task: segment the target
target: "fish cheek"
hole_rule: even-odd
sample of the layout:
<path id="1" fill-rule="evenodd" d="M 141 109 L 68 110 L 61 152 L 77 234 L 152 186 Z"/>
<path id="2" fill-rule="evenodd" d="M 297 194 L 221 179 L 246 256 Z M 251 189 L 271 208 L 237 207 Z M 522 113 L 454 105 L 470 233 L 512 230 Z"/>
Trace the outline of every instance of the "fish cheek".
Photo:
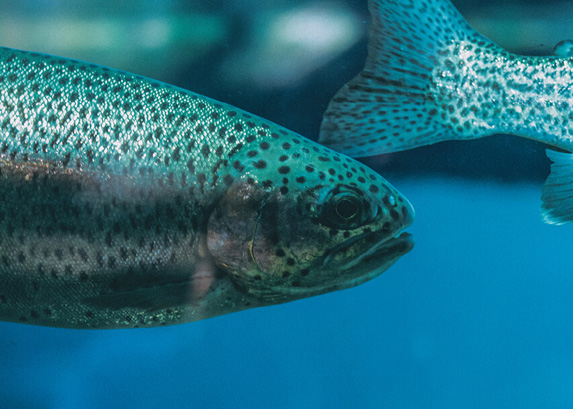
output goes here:
<path id="1" fill-rule="evenodd" d="M 295 202 L 284 198 L 265 202 L 260 212 L 253 244 L 252 252 L 259 268 L 265 276 L 276 284 L 286 281 L 294 281 L 301 270 L 308 271 L 321 255 L 319 248 L 328 238 L 326 233 L 315 220 L 301 214 Z"/>
<path id="2" fill-rule="evenodd" d="M 253 237 L 257 224 L 260 206 L 264 201 L 266 195 L 246 183 L 237 183 L 230 188 L 215 207 L 208 219 L 206 239 L 207 243 L 207 249 L 217 265 L 235 274 L 244 274 L 254 269 L 254 262 L 251 251 Z"/>

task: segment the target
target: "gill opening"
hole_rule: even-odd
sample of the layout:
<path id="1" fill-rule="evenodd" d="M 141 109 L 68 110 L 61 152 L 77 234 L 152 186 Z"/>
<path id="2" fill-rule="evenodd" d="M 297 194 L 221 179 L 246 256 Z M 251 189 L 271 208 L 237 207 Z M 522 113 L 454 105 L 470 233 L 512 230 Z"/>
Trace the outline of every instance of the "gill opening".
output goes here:
<path id="1" fill-rule="evenodd" d="M 257 214 L 257 218 L 252 230 L 251 238 L 248 249 L 250 259 L 258 266 L 258 264 L 254 254 L 254 244 L 256 237 L 258 229 L 259 222 L 261 218 L 263 209 L 266 204 L 266 200 L 264 200 L 258 209 Z"/>

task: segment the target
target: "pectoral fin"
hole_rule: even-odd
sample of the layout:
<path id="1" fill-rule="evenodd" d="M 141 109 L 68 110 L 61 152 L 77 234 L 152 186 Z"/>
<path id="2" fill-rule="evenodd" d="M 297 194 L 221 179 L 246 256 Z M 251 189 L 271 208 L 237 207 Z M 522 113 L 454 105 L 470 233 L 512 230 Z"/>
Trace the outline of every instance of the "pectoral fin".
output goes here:
<path id="1" fill-rule="evenodd" d="M 210 263 L 200 262 L 193 268 L 187 271 L 171 272 L 160 270 L 155 270 L 144 273 L 119 273 L 116 278 L 110 280 L 110 291 L 99 295 L 90 297 L 85 300 L 86 304 L 100 308 L 116 310 L 125 309 L 137 309 L 149 312 L 156 312 L 163 309 L 181 307 L 187 305 L 192 305 L 202 300 L 211 289 L 217 279 L 215 267 Z"/>
<path id="2" fill-rule="evenodd" d="M 542 196 L 542 218 L 545 223 L 559 225 L 565 224 L 573 222 L 573 154 L 546 149 L 547 155 L 552 162 L 551 168 L 551 172 L 543 187 Z"/>

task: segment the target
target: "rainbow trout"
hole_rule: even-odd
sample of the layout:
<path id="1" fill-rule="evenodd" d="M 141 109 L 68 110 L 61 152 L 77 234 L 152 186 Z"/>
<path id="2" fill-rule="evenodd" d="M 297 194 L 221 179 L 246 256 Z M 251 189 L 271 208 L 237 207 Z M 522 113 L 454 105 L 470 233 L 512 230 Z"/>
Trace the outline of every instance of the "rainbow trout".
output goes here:
<path id="1" fill-rule="evenodd" d="M 573 222 L 573 155 L 573 62 L 569 43 L 556 47 L 555 56 L 545 57 L 517 56 L 504 50 L 472 29 L 448 0 L 369 0 L 369 7 L 372 18 L 366 67 L 332 99 L 324 116 L 319 141 L 336 150 L 354 156 L 367 156 L 404 150 L 447 140 L 468 140 L 501 133 L 521 136 L 542 142 L 561 151 L 546 150 L 553 163 L 552 171 L 543 188 L 542 199 L 542 218 L 546 223 L 560 224 Z"/>
<path id="2" fill-rule="evenodd" d="M 69 328 L 129 328 L 179 324 L 250 308 L 271 305 L 355 286 L 382 273 L 414 246 L 409 235 L 401 232 L 412 222 L 414 213 L 408 201 L 383 178 L 356 161 L 255 116 L 188 91 L 120 71 L 68 59 L 2 48 L 0 52 L 0 320 Z"/>

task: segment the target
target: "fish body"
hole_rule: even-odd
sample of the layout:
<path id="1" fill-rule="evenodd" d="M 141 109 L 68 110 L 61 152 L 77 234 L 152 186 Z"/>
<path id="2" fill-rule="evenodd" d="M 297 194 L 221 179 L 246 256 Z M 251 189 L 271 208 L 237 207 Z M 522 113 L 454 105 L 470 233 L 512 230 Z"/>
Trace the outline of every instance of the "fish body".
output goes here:
<path id="1" fill-rule="evenodd" d="M 407 200 L 380 176 L 356 161 L 255 116 L 191 92 L 128 73 L 64 58 L 2 48 L 0 52 L 0 320 L 69 328 L 127 328 L 179 324 L 254 307 L 280 303 L 357 285 L 380 274 L 413 247 L 408 234 L 399 234 L 413 221 L 413 211 Z"/>
<path id="2" fill-rule="evenodd" d="M 519 56 L 506 51 L 478 33 L 468 24 L 448 0 L 369 0 L 369 7 L 372 18 L 367 61 L 364 69 L 332 99 L 323 120 L 319 141 L 341 152 L 354 156 L 367 156 L 404 150 L 447 140 L 468 140 L 501 133 L 518 135 L 544 143 L 561 151 L 573 153 L 573 62 L 566 44 L 556 48 L 556 55 L 547 57 Z M 552 150 L 547 153 L 555 163 L 543 191 L 542 217 L 547 223 L 561 224 L 573 221 L 573 200 L 567 192 L 573 178 L 573 157 Z"/>

